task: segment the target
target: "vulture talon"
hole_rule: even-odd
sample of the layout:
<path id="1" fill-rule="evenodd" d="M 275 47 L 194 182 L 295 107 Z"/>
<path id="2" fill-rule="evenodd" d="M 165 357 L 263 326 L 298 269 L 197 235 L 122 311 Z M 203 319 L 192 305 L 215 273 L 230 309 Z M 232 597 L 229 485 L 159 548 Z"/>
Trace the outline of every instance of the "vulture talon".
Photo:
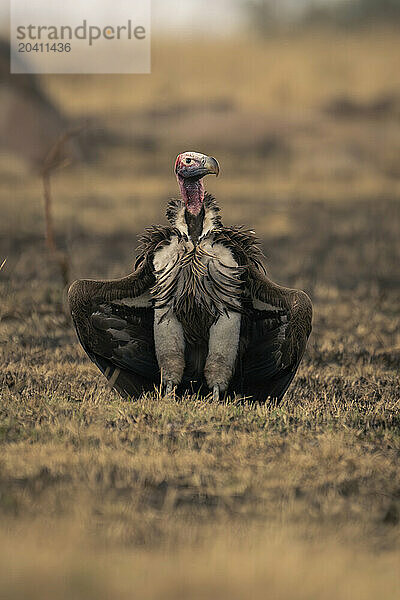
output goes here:
<path id="1" fill-rule="evenodd" d="M 214 385 L 213 388 L 212 394 L 213 398 L 213 402 L 214 401 L 218 402 L 220 398 L 220 390 L 218 385 Z"/>
<path id="2" fill-rule="evenodd" d="M 138 397 L 143 392 L 152 392 L 155 386 L 166 396 L 174 394 L 178 385 L 183 394 L 196 392 L 203 381 L 205 389 L 211 391 L 213 400 L 219 401 L 228 388 L 233 396 L 245 397 L 255 402 L 266 402 L 269 397 L 276 402 L 282 399 L 295 375 L 305 350 L 312 324 L 312 303 L 303 291 L 283 287 L 270 280 L 263 265 L 263 256 L 253 231 L 240 227 L 223 225 L 219 208 L 213 196 L 205 192 L 203 178 L 207 175 L 219 175 L 219 165 L 215 158 L 196 152 L 185 152 L 178 155 L 174 170 L 181 196 L 169 202 L 166 215 L 170 225 L 149 227 L 142 238 L 134 273 L 120 279 L 75 281 L 69 289 L 68 298 L 72 316 L 80 342 L 90 358 L 109 380 L 109 384 L 123 396 Z M 199 382 L 195 391 L 189 381 Z M 160 371 L 164 381 L 160 387 Z"/>
<path id="3" fill-rule="evenodd" d="M 163 388 L 164 386 L 163 394 L 167 396 L 167 395 L 171 395 L 175 388 L 175 387 L 172 381 L 168 381 L 164 384 Z"/>

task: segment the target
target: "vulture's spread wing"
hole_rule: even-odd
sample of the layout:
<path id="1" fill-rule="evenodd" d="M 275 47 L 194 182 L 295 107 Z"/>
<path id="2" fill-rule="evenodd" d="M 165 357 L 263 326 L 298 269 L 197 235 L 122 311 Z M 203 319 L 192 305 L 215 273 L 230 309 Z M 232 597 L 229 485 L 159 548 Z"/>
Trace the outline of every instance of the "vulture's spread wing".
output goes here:
<path id="1" fill-rule="evenodd" d="M 159 379 L 159 370 L 155 353 L 153 331 L 154 314 L 149 292 L 150 287 L 154 283 L 152 275 L 144 262 L 134 273 L 121 279 L 108 281 L 80 280 L 73 283 L 69 289 L 68 298 L 73 319 L 80 342 L 90 358 L 108 378 L 110 387 L 114 387 L 122 396 L 137 396 L 143 391 L 153 390 Z"/>
<path id="2" fill-rule="evenodd" d="M 253 266 L 250 270 L 250 315 L 244 327 L 242 346 L 244 350 L 241 362 L 241 376 L 243 383 L 243 393 L 259 401 L 265 401 L 268 397 L 278 400 L 282 398 L 294 377 L 306 347 L 307 341 L 311 331 L 312 313 L 312 305 L 308 295 L 301 291 L 281 287 L 271 281 Z"/>

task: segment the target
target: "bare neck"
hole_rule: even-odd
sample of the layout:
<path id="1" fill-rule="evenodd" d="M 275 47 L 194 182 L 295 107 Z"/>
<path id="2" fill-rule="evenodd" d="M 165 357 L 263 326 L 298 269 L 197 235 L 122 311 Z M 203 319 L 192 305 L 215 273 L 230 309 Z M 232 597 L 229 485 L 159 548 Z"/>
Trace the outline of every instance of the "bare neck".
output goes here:
<path id="1" fill-rule="evenodd" d="M 182 198 L 185 204 L 187 212 L 188 212 L 195 216 L 199 215 L 203 207 L 205 193 L 204 186 L 202 179 L 197 179 L 183 178 L 179 176 L 177 178 Z"/>

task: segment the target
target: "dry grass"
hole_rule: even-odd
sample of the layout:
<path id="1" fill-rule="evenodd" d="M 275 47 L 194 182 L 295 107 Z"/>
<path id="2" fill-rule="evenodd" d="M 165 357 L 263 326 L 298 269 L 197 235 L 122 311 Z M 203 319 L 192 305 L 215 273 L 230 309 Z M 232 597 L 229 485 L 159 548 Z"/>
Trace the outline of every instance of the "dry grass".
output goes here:
<path id="1" fill-rule="evenodd" d="M 400 123 L 396 99 L 381 113 L 355 112 L 350 118 L 325 108 L 340 95 L 365 103 L 400 92 L 398 40 L 391 32 L 326 38 L 320 35 L 248 45 L 206 44 L 200 54 L 178 44 L 154 45 L 153 76 L 129 78 L 49 78 L 45 85 L 71 114 L 89 113 L 105 120 L 113 132 L 129 132 L 125 145 L 100 148 L 96 161 L 61 171 L 54 179 L 55 222 L 60 244 L 67 246 L 76 276 L 116 276 L 128 272 L 134 256 L 135 237 L 147 224 L 160 221 L 167 198 L 176 192 L 170 168 L 176 152 L 193 147 L 218 155 L 224 175 L 207 186 L 220 200 L 226 222 L 251 224 L 262 239 L 274 279 L 309 291 L 315 304 L 314 333 L 299 374 L 281 406 L 257 406 L 235 400 L 215 405 L 210 399 L 149 396 L 135 402 L 124 402 L 111 393 L 79 347 L 62 310 L 63 297 L 59 277 L 44 249 L 41 182 L 14 158 L 0 156 L 0 196 L 2 204 L 0 264 L 8 258 L 0 273 L 0 385 L 0 574 L 3 598 L 202 598 L 353 599 L 398 598 L 400 591 L 400 437 L 399 396 L 400 336 L 399 326 L 400 182 L 396 156 L 400 147 Z"/>

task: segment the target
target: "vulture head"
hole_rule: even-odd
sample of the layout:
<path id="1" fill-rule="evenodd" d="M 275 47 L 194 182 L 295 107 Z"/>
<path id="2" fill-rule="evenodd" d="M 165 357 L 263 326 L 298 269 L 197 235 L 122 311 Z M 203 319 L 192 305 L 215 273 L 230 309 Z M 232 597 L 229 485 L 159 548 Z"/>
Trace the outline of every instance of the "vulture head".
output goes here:
<path id="1" fill-rule="evenodd" d="M 219 175 L 219 164 L 215 158 L 196 152 L 185 152 L 178 155 L 175 162 L 175 173 L 181 193 L 184 202 L 187 210 L 192 214 L 196 216 L 200 213 L 203 205 L 205 193 L 204 186 L 202 180 L 204 176 L 211 174 Z"/>

